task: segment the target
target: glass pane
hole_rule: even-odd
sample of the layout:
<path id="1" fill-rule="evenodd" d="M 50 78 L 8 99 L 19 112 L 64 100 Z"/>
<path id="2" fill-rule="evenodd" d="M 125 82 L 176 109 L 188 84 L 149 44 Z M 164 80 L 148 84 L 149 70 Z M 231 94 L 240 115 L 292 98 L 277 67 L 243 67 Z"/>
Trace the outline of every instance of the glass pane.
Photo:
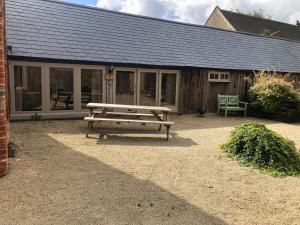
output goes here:
<path id="1" fill-rule="evenodd" d="M 50 96 L 51 110 L 70 110 L 74 109 L 74 95 L 73 74 L 73 69 L 69 68 L 50 68 Z"/>
<path id="2" fill-rule="evenodd" d="M 162 74 L 161 93 L 161 104 L 164 105 L 176 105 L 176 78 L 177 78 L 176 74 L 170 73 L 164 73 Z"/>
<path id="3" fill-rule="evenodd" d="M 152 72 L 141 72 L 140 75 L 140 105 L 151 106 L 155 106 L 156 104 L 156 80 L 157 74 Z"/>
<path id="4" fill-rule="evenodd" d="M 41 67 L 30 67 L 32 66 L 25 67 L 19 66 L 15 66 L 14 69 L 15 94 L 15 103 L 16 111 L 42 111 L 41 84 Z"/>
<path id="5" fill-rule="evenodd" d="M 86 108 L 86 104 L 90 102 L 97 103 L 101 103 L 102 101 L 102 71 L 100 70 L 86 69 L 82 69 L 81 72 L 81 102 L 82 108 Z"/>
<path id="6" fill-rule="evenodd" d="M 134 105 L 134 73 L 129 71 L 117 71 L 116 76 L 116 102 L 117 104 L 121 104 Z"/>

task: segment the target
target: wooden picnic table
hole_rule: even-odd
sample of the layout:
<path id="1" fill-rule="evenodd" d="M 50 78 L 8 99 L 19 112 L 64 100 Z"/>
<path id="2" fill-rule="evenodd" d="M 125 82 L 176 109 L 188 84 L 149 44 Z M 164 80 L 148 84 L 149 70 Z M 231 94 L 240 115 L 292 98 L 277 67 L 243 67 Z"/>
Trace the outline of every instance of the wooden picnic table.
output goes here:
<path id="1" fill-rule="evenodd" d="M 162 125 L 166 127 L 167 131 L 167 141 L 169 138 L 169 132 L 170 126 L 175 123 L 169 121 L 169 113 L 171 109 L 164 107 L 149 106 L 131 105 L 114 104 L 98 103 L 88 103 L 86 107 L 91 111 L 89 117 L 85 117 L 84 120 L 88 121 L 88 127 L 86 135 L 88 138 L 88 129 L 93 127 L 93 122 L 102 122 L 107 121 L 120 123 L 125 122 L 139 123 L 143 125 L 148 124 L 155 124 L 159 125 L 159 132 Z M 152 118 L 155 120 L 147 120 L 141 119 L 145 117 Z M 119 118 L 107 118 L 110 116 L 116 116 Z M 122 112 L 118 110 L 127 110 L 127 112 Z M 136 117 L 139 119 L 132 119 L 132 117 Z M 144 112 L 138 112 L 142 110 Z M 148 112 L 150 113 L 145 113 L 145 111 Z"/>

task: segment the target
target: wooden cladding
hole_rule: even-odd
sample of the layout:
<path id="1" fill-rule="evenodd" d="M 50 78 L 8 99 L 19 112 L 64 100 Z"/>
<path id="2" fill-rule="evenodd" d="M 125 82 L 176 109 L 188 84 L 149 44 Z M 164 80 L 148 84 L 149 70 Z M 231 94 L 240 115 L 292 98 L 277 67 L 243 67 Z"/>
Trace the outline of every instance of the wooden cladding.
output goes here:
<path id="1" fill-rule="evenodd" d="M 295 89 L 300 89 L 300 74 L 292 74 L 291 77 L 294 82 Z"/>
<path id="2" fill-rule="evenodd" d="M 248 72 L 236 71 L 223 71 L 230 74 L 229 78 L 229 82 L 209 82 L 208 78 L 209 70 L 205 69 L 185 69 L 181 71 L 180 94 L 180 98 L 179 109 L 181 113 L 196 113 L 198 108 L 206 108 L 208 112 L 216 112 L 217 108 L 217 94 L 230 95 L 239 95 L 240 99 L 244 99 L 246 95 L 248 87 L 247 83 L 248 82 L 244 79 L 252 74 Z"/>

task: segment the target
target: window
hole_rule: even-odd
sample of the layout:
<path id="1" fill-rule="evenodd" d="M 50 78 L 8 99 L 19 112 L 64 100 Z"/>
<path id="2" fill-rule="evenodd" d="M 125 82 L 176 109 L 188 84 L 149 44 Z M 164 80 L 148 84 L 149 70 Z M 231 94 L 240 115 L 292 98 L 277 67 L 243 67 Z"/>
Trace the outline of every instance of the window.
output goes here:
<path id="1" fill-rule="evenodd" d="M 116 104 L 120 104 L 133 105 L 135 104 L 135 81 L 134 83 L 135 77 L 135 73 L 131 71 L 117 71 L 116 74 Z"/>
<path id="2" fill-rule="evenodd" d="M 155 106 L 156 104 L 156 94 L 157 88 L 156 90 L 157 78 L 157 73 L 155 72 L 140 72 L 140 105 L 151 106 Z"/>
<path id="3" fill-rule="evenodd" d="M 51 110 L 70 110 L 74 109 L 74 94 L 73 69 L 71 68 L 50 68 L 50 98 Z"/>
<path id="4" fill-rule="evenodd" d="M 177 83 L 177 73 L 162 73 L 161 78 L 161 105 L 164 106 L 176 106 L 176 99 L 177 89 L 176 91 Z"/>
<path id="5" fill-rule="evenodd" d="M 90 102 L 96 103 L 100 103 L 103 102 L 103 98 L 102 79 L 102 70 L 88 69 L 82 69 L 81 72 L 81 105 L 82 109 L 86 108 L 86 104 Z"/>
<path id="6" fill-rule="evenodd" d="M 210 73 L 209 71 L 208 78 L 209 82 L 229 82 L 229 73 L 227 72 L 221 72 L 211 71 Z"/>
<path id="7" fill-rule="evenodd" d="M 42 111 L 41 78 L 41 67 L 25 66 L 14 66 L 14 79 L 15 101 L 15 107 L 16 111 Z"/>

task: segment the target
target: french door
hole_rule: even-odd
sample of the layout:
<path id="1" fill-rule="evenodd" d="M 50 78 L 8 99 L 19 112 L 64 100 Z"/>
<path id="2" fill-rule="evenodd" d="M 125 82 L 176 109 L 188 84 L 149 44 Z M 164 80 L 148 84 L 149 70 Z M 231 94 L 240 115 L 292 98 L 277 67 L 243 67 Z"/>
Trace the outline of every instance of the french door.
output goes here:
<path id="1" fill-rule="evenodd" d="M 154 71 L 148 70 L 139 70 L 138 77 L 138 85 L 137 90 L 138 92 L 137 97 L 137 101 L 139 105 L 150 106 L 156 106 L 160 103 L 158 102 L 159 90 L 159 75 L 158 71 L 152 70 Z"/>
<path id="2" fill-rule="evenodd" d="M 161 71 L 160 74 L 159 78 L 160 82 L 159 89 L 159 95 L 160 99 L 159 102 L 159 106 L 164 106 L 170 108 L 174 111 L 178 111 L 179 88 L 179 72 L 177 71 Z"/>
<path id="3" fill-rule="evenodd" d="M 136 78 L 136 74 L 135 70 L 131 70 L 119 69 L 121 70 L 116 70 L 114 76 L 114 96 L 113 101 L 115 104 L 136 105 L 137 103 L 137 99 Z"/>
<path id="4" fill-rule="evenodd" d="M 128 69 L 117 68 L 114 72 L 113 87 L 113 99 L 112 103 L 117 104 L 135 105 L 156 106 L 163 106 L 171 108 L 175 113 L 177 110 L 178 102 L 179 76 L 179 72 L 177 71 L 164 70 Z"/>

